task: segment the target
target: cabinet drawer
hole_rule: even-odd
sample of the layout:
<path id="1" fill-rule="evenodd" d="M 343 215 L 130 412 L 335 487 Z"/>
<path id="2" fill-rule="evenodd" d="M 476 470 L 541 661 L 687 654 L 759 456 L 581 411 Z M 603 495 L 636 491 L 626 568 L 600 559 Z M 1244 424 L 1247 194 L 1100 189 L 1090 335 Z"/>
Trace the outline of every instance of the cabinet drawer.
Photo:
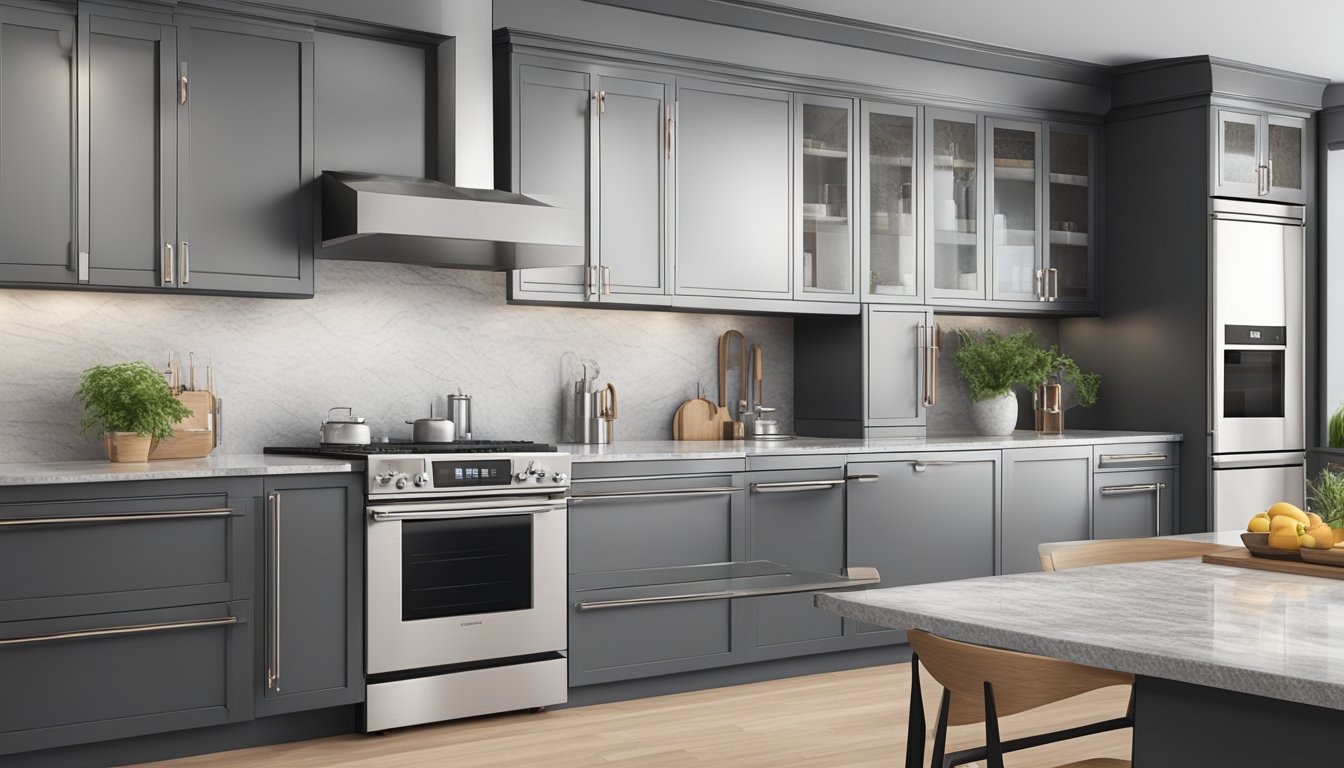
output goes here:
<path id="1" fill-rule="evenodd" d="M 1100 473 L 1094 479 L 1093 521 L 1092 529 L 1094 539 L 1137 538 L 1175 533 L 1177 486 L 1176 471 L 1171 468 Z"/>
<path id="2" fill-rule="evenodd" d="M 251 515 L 252 498 L 220 493 L 87 499 L 16 505 L 0 505 L 0 621 L 13 621 L 225 601 L 250 597 Z"/>
<path id="3" fill-rule="evenodd" d="M 1145 443 L 1107 444 L 1093 446 L 1095 470 L 1130 470 L 1172 466 L 1176 465 L 1180 442 L 1152 442 Z"/>
<path id="4" fill-rule="evenodd" d="M 572 605 L 580 600 L 575 595 L 571 602 L 569 625 L 569 682 L 575 686 L 683 672 L 742 662 L 741 643 L 735 640 L 742 624 L 742 609 L 738 600 L 720 600 L 621 607 L 598 610 L 580 610 Z"/>
<path id="5" fill-rule="evenodd" d="M 4 680 L 0 706 L 0 754 L 238 721 L 251 718 L 251 699 L 248 692 L 250 602 L 237 602 L 0 624 L 0 680 Z"/>

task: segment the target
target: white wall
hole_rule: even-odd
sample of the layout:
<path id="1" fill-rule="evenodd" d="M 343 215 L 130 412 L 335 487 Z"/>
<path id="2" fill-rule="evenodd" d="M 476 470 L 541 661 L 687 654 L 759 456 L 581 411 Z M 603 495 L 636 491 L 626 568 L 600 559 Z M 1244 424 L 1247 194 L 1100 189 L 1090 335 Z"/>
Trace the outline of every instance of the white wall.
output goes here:
<path id="1" fill-rule="evenodd" d="M 214 359 L 217 389 L 225 407 L 223 453 L 255 453 L 265 445 L 311 444 L 328 407 L 348 405 L 370 420 L 374 434 L 410 435 L 404 420 L 428 415 L 429 403 L 458 388 L 474 396 L 474 437 L 553 441 L 559 437 L 561 393 L 583 360 L 595 360 L 601 369 L 600 383 L 615 382 L 620 400 L 618 439 L 669 439 L 672 414 L 682 401 L 694 396 L 697 380 L 710 389 L 716 381 L 717 337 L 733 327 L 764 347 L 767 391 L 775 394 L 785 426 L 792 426 L 792 320 L 785 318 L 512 306 L 505 304 L 505 274 L 318 260 L 316 299 L 296 300 L 51 291 L 0 290 L 0 462 L 100 458 L 101 444 L 77 436 L 80 407 L 72 398 L 81 370 L 93 364 L 139 359 L 163 366 L 169 350 L 196 352 L 199 361 Z"/>

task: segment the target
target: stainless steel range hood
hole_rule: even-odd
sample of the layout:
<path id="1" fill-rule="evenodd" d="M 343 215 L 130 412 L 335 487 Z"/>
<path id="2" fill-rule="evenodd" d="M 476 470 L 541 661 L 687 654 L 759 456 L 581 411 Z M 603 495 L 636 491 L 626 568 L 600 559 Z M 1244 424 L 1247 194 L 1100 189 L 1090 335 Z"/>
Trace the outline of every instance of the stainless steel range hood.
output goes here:
<path id="1" fill-rule="evenodd" d="M 585 237 L 582 211 L 555 206 L 544 200 L 498 190 L 457 187 L 429 179 L 342 171 L 322 172 L 322 247 L 317 254 L 323 258 L 379 261 L 484 270 L 583 265 Z"/>

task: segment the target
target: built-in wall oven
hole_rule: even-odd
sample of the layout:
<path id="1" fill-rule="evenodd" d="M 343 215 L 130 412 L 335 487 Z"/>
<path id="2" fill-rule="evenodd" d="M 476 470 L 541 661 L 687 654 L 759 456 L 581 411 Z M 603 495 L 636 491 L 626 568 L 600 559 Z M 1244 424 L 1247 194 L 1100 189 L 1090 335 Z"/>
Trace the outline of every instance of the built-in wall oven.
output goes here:
<path id="1" fill-rule="evenodd" d="M 1211 314 L 1210 425 L 1213 513 L 1215 530 L 1240 529 L 1251 515 L 1280 499 L 1303 504 L 1305 471 L 1304 207 L 1214 198 L 1211 216 L 1213 249 L 1210 264 Z"/>

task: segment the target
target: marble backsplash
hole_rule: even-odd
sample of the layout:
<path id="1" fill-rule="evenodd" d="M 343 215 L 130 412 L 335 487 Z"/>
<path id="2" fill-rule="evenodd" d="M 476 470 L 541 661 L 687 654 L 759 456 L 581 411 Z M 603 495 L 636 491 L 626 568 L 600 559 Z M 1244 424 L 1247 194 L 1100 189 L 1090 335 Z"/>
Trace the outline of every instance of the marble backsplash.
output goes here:
<path id="1" fill-rule="evenodd" d="M 928 411 L 927 424 L 929 433 L 971 433 L 971 401 L 968 387 L 960 376 L 953 357 L 961 344 L 956 331 L 961 330 L 972 332 L 992 330 L 1005 335 L 1024 330 L 1033 330 L 1042 345 L 1058 344 L 1058 322 L 1048 318 L 1012 318 L 969 316 L 937 316 L 936 321 L 943 330 L 938 369 L 939 392 L 937 405 Z M 1017 391 L 1019 403 L 1018 429 L 1032 429 L 1034 425 L 1030 391 Z"/>
<path id="2" fill-rule="evenodd" d="M 554 441 L 560 438 L 562 408 L 584 361 L 595 365 L 598 385 L 613 381 L 618 392 L 617 439 L 670 439 L 672 413 L 702 382 L 709 393 L 717 386 L 717 338 L 732 327 L 763 347 L 766 389 L 786 430 L 792 428 L 792 320 L 788 318 L 506 305 L 506 274 L 384 264 L 319 260 L 316 267 L 317 296 L 306 300 L 50 291 L 0 290 L 0 462 L 101 458 L 101 443 L 78 435 L 80 407 L 73 397 L 81 371 L 90 365 L 139 359 L 163 366 L 170 350 L 197 354 L 199 378 L 207 358 L 214 362 L 216 388 L 224 404 L 222 454 L 256 453 L 265 445 L 312 444 L 328 407 L 347 405 L 369 420 L 374 435 L 410 436 L 405 420 L 428 416 L 432 400 L 442 416 L 445 394 L 459 390 L 473 396 L 473 437 Z"/>

